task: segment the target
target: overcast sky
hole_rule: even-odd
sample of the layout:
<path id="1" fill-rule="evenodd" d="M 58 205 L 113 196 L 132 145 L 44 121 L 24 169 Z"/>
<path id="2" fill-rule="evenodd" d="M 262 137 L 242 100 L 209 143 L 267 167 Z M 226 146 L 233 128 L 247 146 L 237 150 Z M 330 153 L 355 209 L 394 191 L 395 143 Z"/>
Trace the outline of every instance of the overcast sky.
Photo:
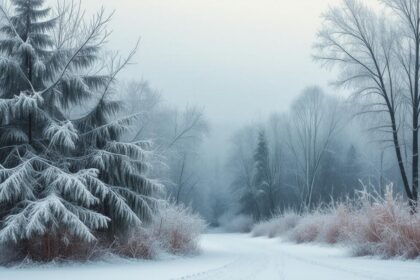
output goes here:
<path id="1" fill-rule="evenodd" d="M 114 32 L 110 44 L 110 48 L 128 51 L 135 42 L 137 37 L 141 35 L 141 45 L 135 60 L 138 64 L 131 67 L 124 75 L 134 79 L 147 79 L 155 87 L 161 90 L 167 100 L 177 105 L 194 104 L 205 106 L 208 118 L 215 123 L 229 119 L 236 123 L 249 121 L 265 117 L 269 112 L 286 110 L 292 99 L 306 86 L 316 84 L 326 87 L 333 76 L 311 60 L 311 49 L 317 31 L 321 23 L 320 14 L 339 0 L 82 0 L 83 5 L 91 12 L 103 5 L 107 10 L 116 12 L 112 25 Z"/>

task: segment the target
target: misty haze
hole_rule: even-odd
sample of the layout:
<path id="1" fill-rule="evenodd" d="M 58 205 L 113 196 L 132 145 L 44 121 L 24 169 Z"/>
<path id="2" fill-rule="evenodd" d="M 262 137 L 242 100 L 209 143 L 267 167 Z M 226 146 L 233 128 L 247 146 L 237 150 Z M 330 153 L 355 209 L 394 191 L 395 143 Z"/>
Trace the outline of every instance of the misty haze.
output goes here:
<path id="1" fill-rule="evenodd" d="M 0 280 L 14 280 L 213 279 L 301 280 L 312 279 L 420 279 L 419 154 L 420 102 L 420 0 L 21 0 L 0 0 Z"/>

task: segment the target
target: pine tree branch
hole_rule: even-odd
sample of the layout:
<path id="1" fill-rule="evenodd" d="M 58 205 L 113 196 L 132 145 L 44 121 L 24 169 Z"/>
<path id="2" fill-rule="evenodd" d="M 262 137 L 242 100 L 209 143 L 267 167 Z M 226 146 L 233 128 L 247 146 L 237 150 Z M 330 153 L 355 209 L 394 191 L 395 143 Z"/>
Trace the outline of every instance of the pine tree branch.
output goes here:
<path id="1" fill-rule="evenodd" d="M 59 84 L 62 79 L 73 62 L 84 48 L 88 45 L 90 41 L 96 37 L 102 30 L 103 27 L 107 24 L 108 24 L 111 19 L 113 15 L 113 13 L 111 13 L 108 17 L 104 18 L 104 11 L 103 8 L 99 14 L 98 12 L 97 18 L 93 26 L 86 39 L 74 53 L 69 60 L 68 60 L 60 74 L 58 76 L 56 80 L 48 87 L 40 92 L 41 96 L 42 95 L 49 91 Z"/>
<path id="2" fill-rule="evenodd" d="M 15 34 L 15 35 L 21 43 L 21 44 L 25 44 L 25 43 L 17 31 L 12 22 L 9 16 L 5 10 L 4 9 L 3 5 L 0 5 L 0 10 L 1 12 L 5 17 L 8 22 L 10 27 L 13 31 Z M 18 67 L 20 71 L 22 74 L 22 76 L 26 82 L 27 82 L 31 89 L 34 94 L 36 92 L 34 87 L 32 83 L 28 78 L 21 68 L 22 67 Z"/>

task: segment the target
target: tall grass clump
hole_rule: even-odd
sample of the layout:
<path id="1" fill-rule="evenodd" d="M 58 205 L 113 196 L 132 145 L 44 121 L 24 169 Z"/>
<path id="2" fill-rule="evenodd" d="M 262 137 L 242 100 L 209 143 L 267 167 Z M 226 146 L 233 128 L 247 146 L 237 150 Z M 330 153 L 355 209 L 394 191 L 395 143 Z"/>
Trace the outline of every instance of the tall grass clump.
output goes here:
<path id="1" fill-rule="evenodd" d="M 260 222 L 255 225 L 252 230 L 252 234 L 254 237 L 263 236 L 267 236 L 271 238 L 281 236 L 288 232 L 292 229 L 295 228 L 298 223 L 302 217 L 294 211 L 288 211 L 284 213 L 277 215 L 271 219 L 267 221 Z"/>
<path id="2" fill-rule="evenodd" d="M 302 214 L 290 213 L 279 215 L 270 220 L 255 225 L 252 231 L 253 236 L 281 237 L 287 240 L 299 243 L 315 242 L 329 244 L 340 244 L 350 247 L 355 255 L 376 255 L 386 258 L 392 257 L 415 258 L 420 257 L 420 214 L 412 212 L 407 202 L 400 196 L 394 196 L 391 187 L 387 187 L 384 197 L 372 195 L 365 191 L 360 192 L 358 199 L 344 203 L 337 203 Z"/>
<path id="3" fill-rule="evenodd" d="M 0 266 L 8 266 L 31 265 L 34 263 L 46 262 L 41 257 L 46 254 L 45 250 L 60 250 L 54 253 L 56 257 L 48 260 L 48 262 L 60 263 L 94 261 L 106 259 L 120 258 L 135 259 L 156 259 L 161 253 L 166 253 L 180 255 L 190 255 L 199 252 L 199 240 L 200 234 L 204 231 L 206 226 L 203 219 L 199 215 L 195 214 L 188 208 L 163 201 L 156 206 L 156 212 L 151 220 L 123 234 L 113 237 L 111 243 L 108 235 L 104 233 L 97 233 L 98 238 L 97 242 L 89 244 L 78 240 L 67 241 L 65 246 L 57 247 L 59 246 L 44 247 L 42 242 L 34 242 L 27 245 L 32 255 L 22 256 L 22 251 L 16 250 L 16 246 L 5 244 L 0 244 Z M 49 244 L 61 242 L 49 236 Z"/>
<path id="4" fill-rule="evenodd" d="M 394 196 L 391 188 L 388 188 L 384 198 L 380 199 L 364 194 L 361 207 L 355 210 L 345 232 L 346 240 L 353 250 L 356 255 L 380 255 L 384 257 L 400 256 L 406 258 L 415 258 L 420 256 L 420 213 L 413 213 L 408 204 L 399 196 Z"/>
<path id="5" fill-rule="evenodd" d="M 159 206 L 158 214 L 153 217 L 150 229 L 159 243 L 161 248 L 170 253 L 186 255 L 197 253 L 199 249 L 199 237 L 206 227 L 204 220 L 199 216 L 186 207 L 165 202 Z"/>

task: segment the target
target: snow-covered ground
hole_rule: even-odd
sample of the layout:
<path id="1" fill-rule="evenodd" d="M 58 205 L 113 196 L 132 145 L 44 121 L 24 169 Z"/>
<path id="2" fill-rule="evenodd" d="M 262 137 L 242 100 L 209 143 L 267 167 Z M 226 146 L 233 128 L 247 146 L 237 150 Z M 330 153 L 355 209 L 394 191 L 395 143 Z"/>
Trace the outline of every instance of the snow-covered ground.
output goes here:
<path id="1" fill-rule="evenodd" d="M 365 257 L 361 258 L 352 258 L 345 249 L 308 245 L 298 245 L 280 242 L 278 239 L 252 238 L 248 235 L 238 234 L 205 234 L 202 240 L 202 255 L 189 258 L 167 258 L 157 261 L 132 261 L 79 265 L 60 267 L 49 266 L 38 268 L 8 269 L 0 268 L 0 280 L 90 280 L 94 279 L 107 280 L 146 280 L 175 279 L 212 279 L 216 280 L 255 279 L 267 280 L 276 279 L 319 279 L 324 280 L 389 279 L 420 280 L 420 261 L 383 260 Z"/>

